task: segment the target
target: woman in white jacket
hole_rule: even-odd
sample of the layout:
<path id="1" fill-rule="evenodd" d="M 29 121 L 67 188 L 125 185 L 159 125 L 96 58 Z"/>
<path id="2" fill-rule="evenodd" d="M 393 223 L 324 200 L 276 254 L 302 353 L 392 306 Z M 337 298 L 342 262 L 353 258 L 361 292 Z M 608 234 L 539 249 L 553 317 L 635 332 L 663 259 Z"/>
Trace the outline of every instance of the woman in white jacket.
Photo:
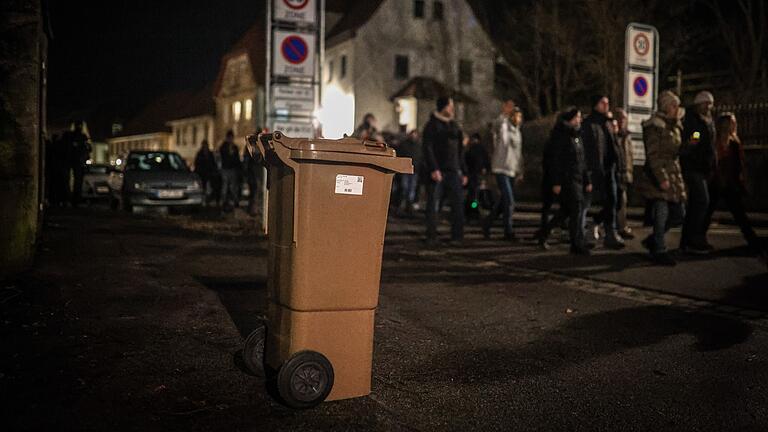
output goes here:
<path id="1" fill-rule="evenodd" d="M 483 232 L 485 239 L 490 238 L 490 228 L 497 217 L 503 213 L 505 239 L 515 241 L 513 228 L 514 196 L 514 186 L 516 181 L 523 181 L 523 160 L 521 127 L 522 123 L 522 113 L 516 106 L 513 100 L 507 100 L 503 103 L 501 115 L 494 121 L 492 128 L 493 142 L 493 150 L 491 158 L 491 172 L 495 174 L 496 182 L 501 194 L 501 199 L 483 223 Z"/>

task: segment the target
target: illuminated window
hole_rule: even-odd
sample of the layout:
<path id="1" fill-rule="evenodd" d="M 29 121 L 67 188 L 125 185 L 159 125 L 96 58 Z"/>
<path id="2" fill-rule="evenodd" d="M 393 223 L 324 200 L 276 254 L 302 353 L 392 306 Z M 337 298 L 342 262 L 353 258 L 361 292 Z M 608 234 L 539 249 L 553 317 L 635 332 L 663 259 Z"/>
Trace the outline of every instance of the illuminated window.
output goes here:
<path id="1" fill-rule="evenodd" d="M 238 122 L 240 119 L 241 115 L 242 105 L 240 101 L 236 101 L 232 104 L 232 108 L 233 118 L 234 122 Z"/>
<path id="2" fill-rule="evenodd" d="M 245 119 L 249 121 L 252 117 L 252 100 L 250 99 L 246 99 L 244 105 L 245 115 Z"/>

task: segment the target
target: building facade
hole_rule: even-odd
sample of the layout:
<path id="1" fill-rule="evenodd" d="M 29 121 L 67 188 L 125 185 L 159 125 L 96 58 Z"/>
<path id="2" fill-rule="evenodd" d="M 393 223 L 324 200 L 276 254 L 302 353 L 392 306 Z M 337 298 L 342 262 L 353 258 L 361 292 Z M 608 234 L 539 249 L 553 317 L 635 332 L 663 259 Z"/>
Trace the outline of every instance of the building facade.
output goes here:
<path id="1" fill-rule="evenodd" d="M 170 121 L 166 124 L 172 129 L 169 140 L 169 149 L 178 153 L 186 161 L 188 165 L 192 166 L 197 152 L 200 148 L 203 140 L 207 141 L 210 148 L 214 145 L 214 114 L 205 115 L 183 118 Z"/>
<path id="2" fill-rule="evenodd" d="M 494 77 L 495 53 L 492 43 L 474 17 L 472 10 L 464 0 L 384 0 L 373 10 L 361 10 L 362 17 L 341 18 L 328 33 L 323 70 L 322 122 L 326 136 L 333 137 L 344 131 L 349 134 L 367 111 L 373 113 L 378 119 L 380 129 L 396 131 L 402 123 L 409 129 L 421 128 L 434 108 L 435 99 L 443 92 L 457 97 L 457 118 L 467 130 L 480 129 L 498 114 L 499 104 L 494 95 Z"/>

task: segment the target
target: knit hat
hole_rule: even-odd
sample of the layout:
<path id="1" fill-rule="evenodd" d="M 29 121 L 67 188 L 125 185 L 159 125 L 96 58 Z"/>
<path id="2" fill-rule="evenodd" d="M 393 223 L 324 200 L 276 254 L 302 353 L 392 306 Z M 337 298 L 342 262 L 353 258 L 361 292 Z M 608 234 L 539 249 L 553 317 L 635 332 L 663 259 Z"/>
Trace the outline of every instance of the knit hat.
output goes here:
<path id="1" fill-rule="evenodd" d="M 560 114 L 560 118 L 562 121 L 569 122 L 580 112 L 578 108 L 574 107 L 569 107 L 564 111 Z"/>
<path id="2" fill-rule="evenodd" d="M 442 96 L 438 98 L 436 102 L 436 106 L 437 112 L 441 112 L 449 103 L 450 102 L 450 98 L 446 96 Z"/>
<path id="3" fill-rule="evenodd" d="M 695 96 L 694 103 L 696 105 L 703 103 L 710 103 L 714 104 L 714 98 L 711 92 L 707 91 L 701 91 Z"/>
<path id="4" fill-rule="evenodd" d="M 668 90 L 664 90 L 659 96 L 658 105 L 659 103 L 659 111 L 666 112 L 670 105 L 675 104 L 680 105 L 680 99 L 676 94 Z"/>
<path id="5" fill-rule="evenodd" d="M 594 95 L 591 100 L 591 108 L 594 108 L 603 98 L 607 98 L 608 96 L 604 94 L 597 94 L 599 95 Z"/>

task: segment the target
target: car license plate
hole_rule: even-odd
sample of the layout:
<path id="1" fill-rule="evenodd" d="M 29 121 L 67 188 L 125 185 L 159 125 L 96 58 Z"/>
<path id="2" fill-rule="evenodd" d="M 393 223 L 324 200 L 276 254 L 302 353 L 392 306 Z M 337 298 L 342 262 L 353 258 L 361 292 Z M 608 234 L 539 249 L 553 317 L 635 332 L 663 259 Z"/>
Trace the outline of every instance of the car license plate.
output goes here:
<path id="1" fill-rule="evenodd" d="M 100 186 L 96 188 L 97 193 L 107 193 L 109 192 L 109 188 L 106 186 Z"/>
<path id="2" fill-rule="evenodd" d="M 181 198 L 183 195 L 183 190 L 175 190 L 172 189 L 168 190 L 159 190 L 158 193 L 158 198 Z"/>

